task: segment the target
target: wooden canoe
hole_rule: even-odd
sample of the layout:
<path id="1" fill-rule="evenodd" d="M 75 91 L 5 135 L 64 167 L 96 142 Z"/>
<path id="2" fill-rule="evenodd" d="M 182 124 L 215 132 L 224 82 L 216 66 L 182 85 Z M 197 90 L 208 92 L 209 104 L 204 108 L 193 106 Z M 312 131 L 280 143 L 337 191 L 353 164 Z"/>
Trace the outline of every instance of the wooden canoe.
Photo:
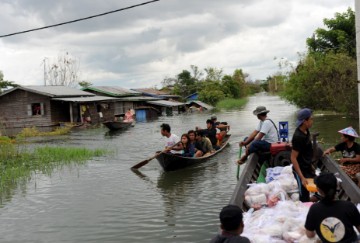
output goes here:
<path id="1" fill-rule="evenodd" d="M 226 135 L 221 146 L 219 150 L 218 150 L 214 153 L 209 155 L 197 158 L 193 157 L 183 157 L 179 155 L 168 153 L 163 153 L 156 157 L 156 158 L 161 166 L 164 170 L 165 171 L 172 171 L 182 169 L 189 166 L 207 161 L 209 159 L 215 156 L 222 151 L 227 146 L 229 142 L 230 134 Z"/>
<path id="2" fill-rule="evenodd" d="M 133 125 L 133 123 L 131 122 L 112 121 L 107 121 L 102 123 L 104 124 L 104 125 L 111 130 L 118 130 L 127 128 Z"/>
<path id="3" fill-rule="evenodd" d="M 356 204 L 360 202 L 360 189 L 352 180 L 339 166 L 332 158 L 328 156 L 322 157 L 323 151 L 321 147 L 317 148 L 318 160 L 319 158 L 318 166 L 322 172 L 338 173 L 338 176 L 342 181 L 340 189 L 338 193 L 338 198 L 342 200 L 347 200 L 351 201 Z M 259 175 L 260 170 L 260 166 L 258 162 L 258 158 L 257 154 L 252 154 L 249 158 L 245 166 L 242 170 L 242 173 L 237 184 L 234 192 L 229 203 L 232 204 L 238 205 L 245 211 L 249 210 L 248 209 L 244 202 L 244 194 L 248 187 L 248 184 L 255 183 Z"/>

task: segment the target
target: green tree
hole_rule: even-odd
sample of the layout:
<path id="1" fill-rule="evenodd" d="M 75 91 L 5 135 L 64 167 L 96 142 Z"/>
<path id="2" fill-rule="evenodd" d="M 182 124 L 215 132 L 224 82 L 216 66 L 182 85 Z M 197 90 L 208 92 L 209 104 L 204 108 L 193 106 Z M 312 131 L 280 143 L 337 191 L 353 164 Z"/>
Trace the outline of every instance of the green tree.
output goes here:
<path id="1" fill-rule="evenodd" d="M 272 76 L 269 76 L 267 79 L 268 88 L 268 92 L 276 93 L 279 92 L 283 92 L 285 87 L 286 80 L 286 76 L 281 74 L 282 73 L 278 73 Z"/>
<path id="2" fill-rule="evenodd" d="M 225 95 L 221 88 L 221 85 L 219 81 L 208 81 L 203 83 L 203 86 L 200 92 L 199 93 L 199 99 L 204 102 L 214 105 L 219 101 L 225 98 Z"/>
<path id="3" fill-rule="evenodd" d="M 307 45 L 310 53 L 316 52 L 325 53 L 330 51 L 347 53 L 350 57 L 356 58 L 356 41 L 355 16 L 355 12 L 348 8 L 347 12 L 341 13 L 336 13 L 335 18 L 331 19 L 325 18 L 323 22 L 327 29 L 322 28 L 318 28 L 315 32 L 312 37 L 307 39 Z"/>
<path id="4" fill-rule="evenodd" d="M 236 69 L 233 74 L 232 78 L 238 86 L 239 88 L 239 96 L 234 98 L 239 98 L 244 97 L 248 94 L 248 90 L 245 79 L 248 75 L 243 73 L 242 69 Z"/>
<path id="5" fill-rule="evenodd" d="M 86 88 L 93 85 L 91 82 L 87 81 L 81 81 L 78 83 L 82 88 Z"/>
<path id="6" fill-rule="evenodd" d="M 1 90 L 10 86 L 11 87 L 15 87 L 20 86 L 11 81 L 8 81 L 4 80 L 4 76 L 2 71 L 0 71 L 0 93 L 2 93 L 2 91 Z"/>
<path id="7" fill-rule="evenodd" d="M 222 90 L 226 97 L 233 98 L 239 98 L 240 96 L 240 87 L 237 82 L 233 80 L 232 76 L 228 75 L 225 75 L 222 79 Z"/>
<path id="8" fill-rule="evenodd" d="M 301 107 L 308 107 L 313 109 L 326 110 L 331 110 L 356 115 L 358 110 L 357 103 L 353 101 L 357 99 L 357 71 L 356 60 L 344 53 L 329 53 L 325 55 L 318 53 L 313 53 L 302 57 L 296 69 L 289 76 L 284 95 L 289 101 Z"/>

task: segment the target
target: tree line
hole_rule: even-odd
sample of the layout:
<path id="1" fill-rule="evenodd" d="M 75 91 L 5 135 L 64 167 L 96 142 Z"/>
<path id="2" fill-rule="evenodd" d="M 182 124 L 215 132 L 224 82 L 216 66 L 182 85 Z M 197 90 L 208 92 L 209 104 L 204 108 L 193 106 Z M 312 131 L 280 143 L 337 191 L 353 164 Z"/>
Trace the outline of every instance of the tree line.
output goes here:
<path id="1" fill-rule="evenodd" d="M 307 107 L 318 110 L 329 110 L 348 114 L 349 115 L 358 116 L 357 77 L 356 46 L 355 12 L 349 8 L 343 13 L 336 13 L 334 18 L 322 20 L 326 28 L 317 28 L 312 36 L 306 39 L 307 48 L 307 52 L 299 56 L 299 60 L 296 66 L 291 66 L 288 72 L 282 75 L 283 80 L 280 92 L 281 96 L 300 107 Z M 273 81 L 274 77 L 270 77 L 268 81 Z"/>
<path id="2" fill-rule="evenodd" d="M 248 80 L 249 75 L 243 72 L 242 69 L 237 69 L 231 74 L 224 74 L 222 69 L 214 67 L 208 67 L 201 70 L 195 65 L 191 65 L 189 70 L 185 70 L 173 77 L 167 77 L 162 82 L 163 87 L 165 87 L 174 94 L 179 95 L 184 98 L 196 92 L 197 92 L 201 101 L 214 105 L 218 102 L 226 98 L 233 98 L 238 99 L 257 92 L 261 90 L 260 82 L 252 82 Z"/>

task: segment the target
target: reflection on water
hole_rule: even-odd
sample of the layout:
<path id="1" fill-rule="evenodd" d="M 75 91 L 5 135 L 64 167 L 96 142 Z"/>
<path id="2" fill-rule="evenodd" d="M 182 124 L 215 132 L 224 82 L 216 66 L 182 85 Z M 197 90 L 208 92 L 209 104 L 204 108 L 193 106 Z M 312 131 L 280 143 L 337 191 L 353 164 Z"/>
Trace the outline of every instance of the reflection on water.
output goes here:
<path id="1" fill-rule="evenodd" d="M 32 146 L 47 144 L 54 146 L 68 146 L 94 148 L 105 148 L 113 152 L 101 158 L 97 158 L 76 169 L 67 166 L 54 171 L 51 176 L 39 174 L 21 187 L 9 187 L 7 200 L 3 200 L 0 210 L 0 242 L 208 242 L 218 230 L 218 213 L 223 206 L 228 203 L 236 185 L 236 161 L 239 151 L 238 142 L 254 130 L 258 121 L 252 112 L 258 105 L 265 105 L 270 111 L 269 116 L 276 124 L 280 121 L 288 121 L 290 138 L 293 134 L 297 108 L 279 99 L 279 97 L 260 94 L 249 98 L 248 104 L 240 110 L 217 112 L 218 121 L 227 121 L 231 126 L 230 146 L 218 155 L 204 163 L 174 172 L 163 172 L 155 158 L 136 173 L 131 172 L 130 167 L 154 155 L 154 152 L 163 149 L 164 141 L 160 134 L 160 123 L 170 123 L 173 133 L 179 135 L 197 126 L 205 127 L 205 122 L 212 113 L 198 113 L 159 117 L 158 119 L 144 123 L 137 123 L 135 127 L 120 132 L 109 132 L 107 128 L 87 129 L 74 130 L 70 135 L 54 139 L 41 139 Z M 322 138 L 332 144 L 339 140 L 338 130 L 351 125 L 357 128 L 357 121 L 337 116 L 316 116 L 312 131 L 319 131 Z"/>

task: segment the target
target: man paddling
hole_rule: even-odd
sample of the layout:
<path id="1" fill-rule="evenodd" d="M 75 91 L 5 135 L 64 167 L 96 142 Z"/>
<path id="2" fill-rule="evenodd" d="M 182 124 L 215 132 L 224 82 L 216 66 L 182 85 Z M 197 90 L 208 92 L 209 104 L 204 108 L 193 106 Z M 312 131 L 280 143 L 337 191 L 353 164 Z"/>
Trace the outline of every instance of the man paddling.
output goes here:
<path id="1" fill-rule="evenodd" d="M 172 147 L 177 144 L 180 140 L 180 138 L 176 135 L 171 133 L 171 128 L 169 124 L 164 123 L 160 126 L 161 128 L 161 135 L 165 137 L 165 149 L 169 151 L 166 152 L 175 153 L 181 153 L 180 148 L 175 147 L 171 149 L 171 147 Z"/>

